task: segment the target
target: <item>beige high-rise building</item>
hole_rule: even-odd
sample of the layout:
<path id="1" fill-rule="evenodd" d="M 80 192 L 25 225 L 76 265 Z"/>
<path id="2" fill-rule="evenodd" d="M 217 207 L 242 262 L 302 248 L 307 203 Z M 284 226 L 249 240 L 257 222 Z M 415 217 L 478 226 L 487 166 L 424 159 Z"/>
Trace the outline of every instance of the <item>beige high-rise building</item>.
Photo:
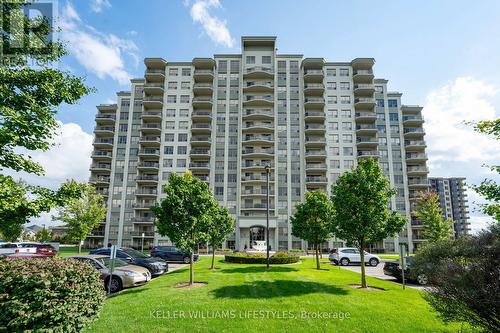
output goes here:
<path id="1" fill-rule="evenodd" d="M 172 173 L 182 173 L 187 169 L 207 183 L 220 203 L 229 208 L 236 219 L 236 230 L 222 246 L 238 249 L 249 247 L 257 240 L 263 240 L 266 221 L 266 165 L 270 165 L 270 244 L 273 249 L 296 249 L 308 247 L 305 242 L 292 236 L 289 218 L 307 190 L 323 189 L 329 192 L 341 173 L 354 167 L 361 158 L 376 158 L 398 194 L 391 200 L 391 207 L 408 217 L 408 225 L 400 235 L 371 246 L 373 251 L 395 252 L 399 243 L 408 243 L 411 251 L 422 241 L 420 229 L 411 225 L 410 212 L 417 190 L 428 188 L 424 134 L 421 107 L 401 105 L 401 93 L 387 91 L 387 80 L 375 78 L 373 68 L 375 61 L 371 58 L 359 58 L 345 62 L 331 62 L 321 58 L 305 58 L 300 54 L 277 54 L 276 37 L 242 37 L 242 54 L 217 54 L 212 58 L 198 58 L 185 62 L 172 62 L 159 58 L 146 58 L 144 78 L 131 80 L 131 91 L 117 93 L 117 104 L 98 106 L 91 177 L 99 192 L 106 196 L 109 210 L 105 221 L 86 242 L 92 248 L 109 242 L 125 246 L 141 247 L 143 233 L 145 246 L 169 243 L 166 239 L 155 233 L 153 224 L 154 218 L 149 208 L 163 196 L 161 189 Z M 333 238 L 324 247 L 335 247 L 343 243 Z"/>

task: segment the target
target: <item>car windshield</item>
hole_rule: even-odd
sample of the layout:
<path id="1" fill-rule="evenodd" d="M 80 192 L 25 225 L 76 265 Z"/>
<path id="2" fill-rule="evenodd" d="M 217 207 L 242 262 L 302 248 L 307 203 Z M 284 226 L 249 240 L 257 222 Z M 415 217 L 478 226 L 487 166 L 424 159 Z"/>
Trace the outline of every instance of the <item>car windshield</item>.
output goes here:
<path id="1" fill-rule="evenodd" d="M 144 254 L 139 251 L 129 248 L 125 249 L 122 249 L 123 252 L 131 256 L 131 257 L 140 258 L 146 258 L 150 257 Z"/>
<path id="2" fill-rule="evenodd" d="M 109 257 L 104 257 L 106 258 L 102 258 L 96 259 L 107 268 L 109 269 L 111 266 L 111 258 Z M 118 267 L 130 265 L 128 263 L 120 259 L 116 258 L 115 259 L 113 265 L 114 267 Z"/>

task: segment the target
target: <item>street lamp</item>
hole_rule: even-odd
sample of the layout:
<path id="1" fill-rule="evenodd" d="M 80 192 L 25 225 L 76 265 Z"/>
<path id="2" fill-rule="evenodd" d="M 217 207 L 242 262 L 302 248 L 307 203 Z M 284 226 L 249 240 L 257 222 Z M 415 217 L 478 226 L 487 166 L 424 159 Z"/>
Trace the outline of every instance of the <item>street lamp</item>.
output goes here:
<path id="1" fill-rule="evenodd" d="M 266 182 L 267 186 L 266 191 L 266 269 L 269 270 L 269 260 L 270 262 L 269 255 L 269 245 L 270 247 L 269 240 L 269 182 L 270 172 L 271 168 L 269 164 L 265 166 L 266 174 Z"/>

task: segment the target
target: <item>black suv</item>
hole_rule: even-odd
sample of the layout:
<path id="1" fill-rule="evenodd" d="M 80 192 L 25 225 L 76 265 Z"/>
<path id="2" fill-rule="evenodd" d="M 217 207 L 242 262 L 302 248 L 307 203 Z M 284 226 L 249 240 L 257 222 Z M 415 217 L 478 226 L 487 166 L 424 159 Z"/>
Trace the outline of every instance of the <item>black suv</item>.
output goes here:
<path id="1" fill-rule="evenodd" d="M 155 246 L 150 249 L 151 256 L 161 258 L 169 262 L 182 262 L 187 264 L 190 263 L 190 253 L 184 252 L 181 250 L 174 246 Z M 198 254 L 193 254 L 194 261 L 197 261 L 199 257 Z"/>
<path id="2" fill-rule="evenodd" d="M 117 249 L 116 256 L 120 259 L 134 265 L 141 266 L 146 268 L 150 271 L 152 276 L 157 276 L 168 272 L 168 263 L 163 260 L 159 258 L 153 258 L 131 248 L 122 247 Z M 110 256 L 110 248 L 101 248 L 90 251 L 90 254 L 99 255 L 103 255 Z"/>

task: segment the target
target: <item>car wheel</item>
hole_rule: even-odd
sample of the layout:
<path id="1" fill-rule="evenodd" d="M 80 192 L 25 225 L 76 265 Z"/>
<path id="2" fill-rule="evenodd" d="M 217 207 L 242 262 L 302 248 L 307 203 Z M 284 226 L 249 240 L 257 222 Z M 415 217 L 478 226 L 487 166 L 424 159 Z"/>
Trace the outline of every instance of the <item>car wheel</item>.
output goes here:
<path id="1" fill-rule="evenodd" d="M 122 290 L 123 288 L 122 284 L 121 279 L 115 276 L 113 276 L 111 280 L 111 284 L 109 281 L 109 277 L 106 281 L 106 289 L 111 293 L 116 293 Z"/>
<path id="2" fill-rule="evenodd" d="M 419 285 L 424 285 L 428 284 L 428 279 L 426 275 L 424 274 L 419 274 L 417 277 L 417 281 Z"/>
<path id="3" fill-rule="evenodd" d="M 348 266 L 350 262 L 348 258 L 342 258 L 340 261 L 340 265 L 343 266 Z"/>
<path id="4" fill-rule="evenodd" d="M 376 267 L 379 263 L 379 261 L 375 258 L 371 258 L 369 261 L 369 265 L 372 266 Z"/>
<path id="5" fill-rule="evenodd" d="M 185 257 L 184 256 L 183 261 L 185 264 L 189 264 L 190 262 L 190 257 Z"/>

